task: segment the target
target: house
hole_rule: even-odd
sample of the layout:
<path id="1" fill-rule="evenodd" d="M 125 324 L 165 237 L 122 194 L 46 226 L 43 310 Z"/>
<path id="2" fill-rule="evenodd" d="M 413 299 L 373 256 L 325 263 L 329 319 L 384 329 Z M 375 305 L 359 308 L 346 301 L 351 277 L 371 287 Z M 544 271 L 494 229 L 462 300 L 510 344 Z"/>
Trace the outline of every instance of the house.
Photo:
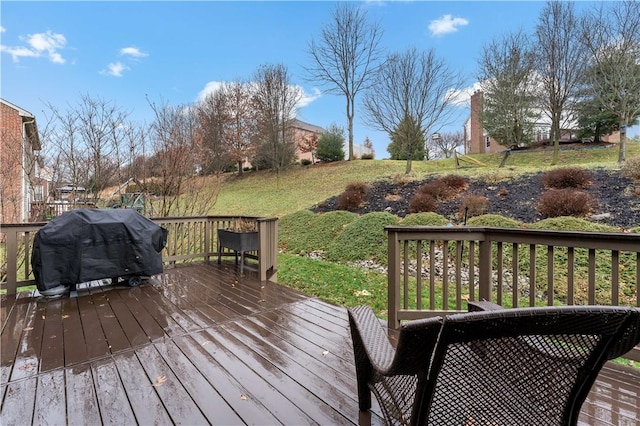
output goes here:
<path id="1" fill-rule="evenodd" d="M 31 202 L 45 199 L 48 192 L 46 181 L 39 178 L 40 172 L 38 162 L 38 158 L 41 147 L 35 116 L 27 111 L 3 99 L 0 99 L 0 223 L 15 223 L 29 221 Z"/>
<path id="2" fill-rule="evenodd" d="M 482 113 L 483 92 L 479 90 L 471 94 L 470 103 L 470 114 L 464 124 L 464 154 L 472 154 L 498 152 L 506 149 L 507 147 L 501 145 L 494 139 L 489 136 L 483 129 L 480 118 Z M 549 143 L 550 137 L 551 122 L 545 114 L 540 113 L 540 117 L 534 125 L 534 133 L 533 138 L 535 143 Z M 572 128 L 565 128 L 561 129 L 560 141 L 568 142 L 576 139 L 578 131 L 577 126 L 569 126 Z M 614 133 L 600 138 L 604 142 L 615 143 L 619 142 L 619 132 Z"/>

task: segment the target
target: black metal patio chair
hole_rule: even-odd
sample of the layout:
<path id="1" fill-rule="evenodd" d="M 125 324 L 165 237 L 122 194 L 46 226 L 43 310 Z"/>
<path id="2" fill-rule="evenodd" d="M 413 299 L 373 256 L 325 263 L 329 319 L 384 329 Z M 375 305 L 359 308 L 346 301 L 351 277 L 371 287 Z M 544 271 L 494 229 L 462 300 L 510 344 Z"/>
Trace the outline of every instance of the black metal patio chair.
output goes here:
<path id="1" fill-rule="evenodd" d="M 488 426 L 501 425 L 575 425 L 583 402 L 604 363 L 629 351 L 640 341 L 640 309 L 619 307 L 587 306 L 504 309 L 466 313 L 409 322 L 402 324 L 395 349 L 391 344 L 382 324 L 369 307 L 348 309 L 356 365 L 360 419 L 371 418 L 364 415 L 371 407 L 371 392 L 376 395 L 387 424 Z M 475 310 L 487 307 L 474 305 Z"/>

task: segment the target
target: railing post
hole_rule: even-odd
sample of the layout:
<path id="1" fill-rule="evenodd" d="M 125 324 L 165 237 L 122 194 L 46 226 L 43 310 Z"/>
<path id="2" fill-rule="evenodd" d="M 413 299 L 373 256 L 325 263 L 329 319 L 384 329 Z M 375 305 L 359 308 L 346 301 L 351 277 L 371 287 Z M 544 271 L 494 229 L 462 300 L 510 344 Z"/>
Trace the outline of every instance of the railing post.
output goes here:
<path id="1" fill-rule="evenodd" d="M 278 218 L 270 218 L 268 219 L 258 219 L 258 235 L 259 239 L 258 262 L 259 276 L 261 281 L 269 280 L 277 283 L 277 265 L 278 243 Z"/>
<path id="2" fill-rule="evenodd" d="M 396 329 L 400 327 L 400 322 L 398 319 L 398 312 L 400 297 L 400 246 L 398 240 L 398 232 L 387 230 L 388 244 L 388 328 L 392 329 Z"/>
<path id="3" fill-rule="evenodd" d="M 17 263 L 18 241 L 17 236 L 19 231 L 15 229 L 10 229 L 6 234 L 6 248 L 7 270 L 7 290 L 6 288 L 7 295 L 15 295 L 17 291 Z"/>
<path id="4" fill-rule="evenodd" d="M 478 267 L 479 289 L 479 300 L 493 301 L 492 300 L 492 243 L 485 230 L 484 237 L 479 243 L 479 262 Z"/>

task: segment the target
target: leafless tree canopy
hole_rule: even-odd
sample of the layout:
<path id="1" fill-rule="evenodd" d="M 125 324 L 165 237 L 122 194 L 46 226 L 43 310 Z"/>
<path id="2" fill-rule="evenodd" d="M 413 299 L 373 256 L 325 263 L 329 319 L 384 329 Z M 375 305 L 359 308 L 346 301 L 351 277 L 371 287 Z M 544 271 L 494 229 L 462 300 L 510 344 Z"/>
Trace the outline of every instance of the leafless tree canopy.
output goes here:
<path id="1" fill-rule="evenodd" d="M 456 113 L 454 106 L 456 92 L 463 87 L 463 80 L 461 75 L 453 70 L 441 59 L 437 57 L 433 49 L 426 52 L 413 48 L 403 52 L 390 55 L 375 75 L 373 87 L 365 93 L 364 104 L 367 122 L 374 127 L 391 135 L 395 132 L 403 121 L 408 117 L 418 125 L 422 133 L 422 139 L 436 127 L 448 125 Z"/>
<path id="2" fill-rule="evenodd" d="M 346 99 L 346 113 L 348 124 L 349 159 L 353 159 L 353 120 L 355 112 L 355 98 L 358 93 L 367 88 L 371 74 L 375 71 L 382 54 L 379 45 L 383 32 L 380 26 L 367 20 L 366 11 L 359 6 L 349 2 L 342 2 L 337 5 L 330 22 L 323 27 L 318 40 L 312 38 L 308 49 L 311 60 L 311 65 L 306 70 L 311 81 L 317 82 L 324 88 L 327 93 L 335 93 L 344 95 Z"/>
<path id="3" fill-rule="evenodd" d="M 254 103 L 257 121 L 259 139 L 255 158 L 257 163 L 266 165 L 277 173 L 289 165 L 295 160 L 296 150 L 294 135 L 291 123 L 295 116 L 296 108 L 303 94 L 297 87 L 290 84 L 290 79 L 287 67 L 281 65 L 262 65 L 255 74 Z"/>
<path id="4" fill-rule="evenodd" d="M 626 0 L 624 1 L 607 3 L 587 14 L 582 23 L 582 38 L 589 52 L 589 56 L 591 72 L 587 74 L 588 84 L 603 110 L 611 113 L 618 117 L 621 134 L 619 159 L 622 163 L 626 158 L 626 129 L 640 114 L 640 2 Z"/>
<path id="5" fill-rule="evenodd" d="M 522 31 L 505 35 L 493 40 L 483 48 L 483 52 L 478 65 L 480 70 L 479 79 L 484 95 L 483 111 L 481 118 L 483 127 L 492 138 L 502 145 L 508 147 L 530 142 L 533 129 L 537 115 L 535 111 L 537 98 L 534 69 L 535 59 L 528 37 Z"/>
<path id="6" fill-rule="evenodd" d="M 462 132 L 446 132 L 438 135 L 438 137 L 431 137 L 428 143 L 431 145 L 431 150 L 434 154 L 434 158 L 448 158 L 453 157 L 458 148 L 463 146 L 464 142 L 464 138 Z"/>
<path id="7" fill-rule="evenodd" d="M 540 79 L 542 107 L 551 120 L 551 137 L 554 142 L 554 155 L 552 163 L 558 163 L 560 133 L 561 127 L 571 122 L 574 117 L 571 112 L 575 110 L 575 102 L 577 98 L 577 92 L 586 62 L 586 53 L 580 38 L 580 30 L 579 21 L 573 2 L 548 1 L 541 13 L 536 28 L 536 71 Z"/>

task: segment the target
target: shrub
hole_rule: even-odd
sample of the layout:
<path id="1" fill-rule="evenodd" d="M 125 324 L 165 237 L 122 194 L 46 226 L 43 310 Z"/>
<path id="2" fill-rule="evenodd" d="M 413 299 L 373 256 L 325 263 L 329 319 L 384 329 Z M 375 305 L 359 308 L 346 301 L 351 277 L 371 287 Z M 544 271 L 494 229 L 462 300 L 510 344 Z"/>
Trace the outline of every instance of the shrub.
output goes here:
<path id="1" fill-rule="evenodd" d="M 361 157 L 362 160 L 370 160 L 374 159 L 374 154 L 372 153 L 363 153 Z"/>
<path id="2" fill-rule="evenodd" d="M 489 201 L 486 197 L 479 195 L 468 195 L 461 200 L 459 213 L 461 217 L 467 216 L 468 217 L 479 216 L 485 214 L 488 206 Z"/>
<path id="3" fill-rule="evenodd" d="M 383 265 L 387 265 L 387 236 L 384 228 L 388 225 L 396 225 L 399 221 L 398 217 L 389 213 L 383 212 L 367 213 L 345 227 L 343 231 L 330 244 L 325 254 L 328 260 L 343 263 L 360 260 L 371 259 Z"/>
<path id="4" fill-rule="evenodd" d="M 625 164 L 622 167 L 621 172 L 623 176 L 636 181 L 640 181 L 640 156 L 636 156 L 626 160 Z"/>
<path id="5" fill-rule="evenodd" d="M 449 186 L 444 182 L 438 179 L 427 183 L 418 188 L 418 193 L 427 194 L 431 196 L 438 201 L 442 201 L 447 200 L 455 196 L 455 191 Z"/>
<path id="6" fill-rule="evenodd" d="M 454 192 L 459 193 L 467 187 L 467 182 L 465 178 L 461 176 L 453 174 L 449 174 L 442 177 L 438 180 L 449 186 Z"/>
<path id="7" fill-rule="evenodd" d="M 591 194 L 571 188 L 566 188 L 547 191 L 538 199 L 537 209 L 539 213 L 546 217 L 574 216 L 578 217 L 587 215 L 596 207 L 596 203 L 595 199 Z"/>
<path id="8" fill-rule="evenodd" d="M 360 192 L 364 197 L 367 194 L 369 187 L 366 183 L 362 182 L 351 182 L 346 185 L 345 190 L 346 191 L 355 191 Z"/>
<path id="9" fill-rule="evenodd" d="M 435 211 L 437 206 L 437 202 L 435 198 L 430 194 L 421 192 L 417 192 L 409 201 L 409 208 L 411 213 L 427 212 L 431 212 Z"/>
<path id="10" fill-rule="evenodd" d="M 505 197 L 509 192 L 507 188 L 501 187 L 497 193 L 497 195 L 501 197 Z"/>
<path id="11" fill-rule="evenodd" d="M 319 138 L 317 144 L 316 155 L 319 160 L 323 162 L 331 162 L 344 160 L 345 156 L 345 152 L 343 147 L 345 139 L 343 130 L 335 125 L 331 125 L 327 132 L 323 133 Z"/>
<path id="12" fill-rule="evenodd" d="M 614 227 L 602 224 L 594 223 L 587 220 L 573 217 L 556 217 L 554 218 L 548 218 L 529 225 L 528 228 L 533 229 L 567 230 L 575 231 L 594 232 L 619 232 L 619 228 Z"/>
<path id="13" fill-rule="evenodd" d="M 542 175 L 542 183 L 545 187 L 554 189 L 573 188 L 587 188 L 591 183 L 591 174 L 588 170 L 572 167 L 565 167 L 563 168 L 558 168 L 547 172 Z"/>
<path id="14" fill-rule="evenodd" d="M 403 173 L 396 174 L 391 177 L 391 180 L 393 184 L 400 185 L 406 185 L 418 179 L 415 173 L 411 172 L 409 174 Z"/>
<path id="15" fill-rule="evenodd" d="M 449 224 L 449 220 L 443 216 L 434 212 L 423 212 L 421 213 L 415 213 L 407 215 L 400 223 L 401 226 L 413 226 L 417 225 L 424 226 L 445 226 Z"/>
<path id="16" fill-rule="evenodd" d="M 357 190 L 346 190 L 339 195 L 336 200 L 337 207 L 342 210 L 352 211 L 351 212 L 355 211 L 363 205 L 365 199 L 365 195 L 361 191 Z"/>
<path id="17" fill-rule="evenodd" d="M 485 214 L 470 218 L 467 222 L 467 226 L 486 226 L 506 228 L 522 228 L 522 223 L 516 220 L 498 215 L 492 214 Z"/>
<path id="18" fill-rule="evenodd" d="M 312 161 L 308 159 L 302 159 L 300 162 L 302 166 L 307 166 L 312 164 Z"/>

